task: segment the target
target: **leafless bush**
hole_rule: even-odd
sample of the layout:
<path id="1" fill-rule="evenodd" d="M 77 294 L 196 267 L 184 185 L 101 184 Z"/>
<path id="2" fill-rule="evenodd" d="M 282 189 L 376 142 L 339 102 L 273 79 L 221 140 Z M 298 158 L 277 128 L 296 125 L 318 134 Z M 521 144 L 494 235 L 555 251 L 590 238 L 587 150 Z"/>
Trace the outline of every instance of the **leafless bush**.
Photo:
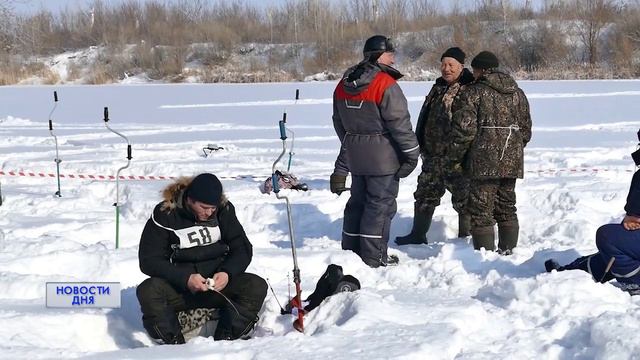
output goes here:
<path id="1" fill-rule="evenodd" d="M 430 69 L 437 65 L 441 52 L 451 46 L 460 46 L 471 57 L 482 50 L 495 51 L 508 70 L 555 74 L 544 69 L 589 63 L 593 69 L 612 69 L 613 73 L 637 74 L 640 61 L 640 1 L 626 1 L 622 8 L 616 0 L 578 0 L 544 1 L 541 8 L 533 9 L 530 1 L 490 0 L 475 0 L 470 7 L 462 8 L 455 5 L 446 13 L 437 0 L 286 0 L 267 7 L 254 6 L 246 0 L 202 0 L 148 1 L 128 0 L 116 5 L 109 1 L 96 0 L 83 7 L 67 8 L 56 14 L 45 11 L 16 18 L 10 10 L 11 0 L 0 0 L 0 55 L 45 56 L 96 46 L 117 52 L 109 55 L 103 54 L 89 71 L 80 71 L 78 64 L 70 64 L 69 80 L 90 74 L 92 83 L 116 81 L 125 76 L 144 72 L 154 79 L 182 80 L 199 66 L 209 69 L 224 67 L 230 71 L 218 76 L 208 69 L 199 77 L 213 81 L 224 79 L 270 81 L 283 78 L 302 79 L 305 75 L 322 72 L 340 73 L 348 66 L 360 60 L 361 47 L 365 39 L 376 33 L 392 36 L 399 47 L 401 64 L 411 70 L 418 68 Z M 283 44 L 257 55 L 252 52 L 256 44 Z M 0 58 L 2 72 L 17 74 L 13 66 Z M 5 82 L 20 76 L 5 76 Z M 598 77 L 603 73 L 593 70 L 591 74 Z"/>

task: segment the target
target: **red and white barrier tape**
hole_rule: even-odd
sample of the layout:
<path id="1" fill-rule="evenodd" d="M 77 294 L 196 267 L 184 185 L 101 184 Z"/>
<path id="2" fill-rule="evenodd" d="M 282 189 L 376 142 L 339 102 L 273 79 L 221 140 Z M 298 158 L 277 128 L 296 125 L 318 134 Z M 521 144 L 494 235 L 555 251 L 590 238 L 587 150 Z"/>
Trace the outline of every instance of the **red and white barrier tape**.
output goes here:
<path id="1" fill-rule="evenodd" d="M 560 168 L 556 169 L 527 170 L 525 173 L 530 174 L 536 174 L 540 175 L 547 174 L 565 173 L 574 174 L 597 173 L 608 173 L 623 172 L 632 173 L 636 170 L 627 169 L 587 168 Z M 34 172 L 24 171 L 4 171 L 0 170 L 0 176 L 31 177 L 38 177 L 43 178 L 48 177 L 55 178 L 57 174 L 51 173 Z M 73 174 L 60 174 L 60 178 L 77 179 L 100 180 L 110 181 L 115 180 L 117 176 L 111 175 L 95 175 Z M 134 175 L 120 175 L 119 180 L 172 180 L 178 178 L 174 176 L 160 176 L 148 175 L 144 176 Z M 235 176 L 218 176 L 218 178 L 230 180 L 247 179 L 265 179 L 271 175 L 264 175 L 260 176 L 252 175 L 237 175 Z"/>
<path id="2" fill-rule="evenodd" d="M 558 169 L 552 169 L 530 170 L 526 170 L 525 173 L 542 174 L 546 174 L 561 173 L 563 172 L 575 174 L 580 173 L 587 173 L 610 172 L 627 172 L 632 173 L 636 170 L 626 169 L 618 169 L 596 168 L 560 168 Z"/>
<path id="3" fill-rule="evenodd" d="M 52 173 L 48 173 L 21 171 L 4 171 L 0 170 L 0 176 L 31 177 L 38 177 L 42 178 L 49 177 L 55 178 L 56 174 Z M 79 179 L 100 180 L 104 180 L 108 181 L 112 180 L 116 180 L 116 176 L 112 175 L 95 175 L 73 174 L 60 174 L 60 178 Z M 171 180 L 176 179 L 179 177 L 171 176 L 157 176 L 149 175 L 145 176 L 131 175 L 126 176 L 121 174 L 118 179 L 123 180 Z M 268 177 L 269 175 L 260 176 L 246 175 L 239 175 L 235 176 L 217 176 L 221 179 L 263 179 Z"/>

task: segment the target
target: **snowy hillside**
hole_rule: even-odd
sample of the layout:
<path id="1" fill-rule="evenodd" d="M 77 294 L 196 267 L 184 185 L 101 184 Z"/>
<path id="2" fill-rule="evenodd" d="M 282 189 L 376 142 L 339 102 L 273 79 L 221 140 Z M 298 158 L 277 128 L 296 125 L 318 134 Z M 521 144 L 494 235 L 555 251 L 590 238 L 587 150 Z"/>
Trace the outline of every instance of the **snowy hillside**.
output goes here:
<path id="1" fill-rule="evenodd" d="M 0 87 L 0 182 L 3 201 L 0 214 L 0 359 L 49 359 L 72 358 L 111 359 L 627 359 L 637 358 L 640 341 L 635 335 L 640 317 L 640 298 L 632 298 L 611 284 L 595 284 L 585 272 L 544 273 L 543 261 L 552 256 L 564 262 L 595 250 L 594 233 L 601 224 L 620 221 L 633 167 L 630 153 L 636 149 L 636 132 L 640 126 L 640 81 L 542 81 L 520 83 L 530 99 L 534 127 L 532 140 L 525 152 L 525 178 L 517 184 L 520 244 L 511 257 L 474 251 L 469 239 L 457 239 L 457 218 L 447 194 L 436 212 L 427 245 L 398 247 L 390 243 L 390 253 L 400 256 L 398 267 L 370 269 L 353 253 L 340 250 L 342 212 L 348 197 L 330 194 L 328 181 L 339 145 L 331 123 L 332 82 L 237 85 L 139 85 L 43 87 Z M 254 246 L 254 258 L 249 270 L 269 279 L 281 303 L 286 300 L 292 265 L 285 205 L 273 196 L 259 194 L 258 185 L 270 175 L 271 165 L 281 149 L 277 124 L 285 110 L 295 141 L 292 171 L 312 188 L 306 193 L 290 193 L 304 296 L 309 294 L 327 265 L 333 262 L 361 280 L 362 291 L 335 296 L 308 315 L 305 335 L 292 330 L 290 316 L 280 316 L 277 300 L 269 293 L 254 337 L 248 341 L 220 342 L 198 337 L 181 346 L 155 346 L 143 330 L 134 287 L 146 278 L 138 269 L 137 248 L 141 230 L 168 181 L 149 177 L 190 175 L 209 170 L 222 178 L 225 190 Z M 123 284 L 121 309 L 49 309 L 45 307 L 45 283 L 54 281 L 108 281 Z M 77 178 L 81 175 L 109 176 L 126 163 L 126 144 L 103 126 L 102 111 L 108 105 L 111 127 L 132 139 L 133 163 L 123 174 L 145 179 L 121 181 L 120 249 L 115 250 L 115 182 Z M 392 239 L 410 230 L 417 170 L 401 183 L 397 214 L 390 229 Z M 52 119 L 60 148 L 61 198 L 55 197 L 55 145 L 47 127 L 55 89 L 60 99 Z M 423 99 L 432 83 L 403 82 L 414 124 Z M 204 158 L 202 148 L 211 143 L 225 148 Z M 299 87 L 301 100 L 294 104 L 293 97 Z"/>

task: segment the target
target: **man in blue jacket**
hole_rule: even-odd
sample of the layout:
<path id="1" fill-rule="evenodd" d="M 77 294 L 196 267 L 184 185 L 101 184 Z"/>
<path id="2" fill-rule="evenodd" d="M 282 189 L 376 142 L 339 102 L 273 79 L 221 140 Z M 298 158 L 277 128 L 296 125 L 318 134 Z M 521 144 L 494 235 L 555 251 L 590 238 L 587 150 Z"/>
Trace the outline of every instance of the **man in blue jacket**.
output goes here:
<path id="1" fill-rule="evenodd" d="M 347 70 L 334 91 L 333 100 L 333 126 L 342 144 L 330 181 L 331 191 L 338 194 L 345 190 L 346 175 L 350 172 L 352 177 L 351 195 L 344 212 L 342 239 L 342 249 L 355 251 L 370 268 L 397 264 L 398 258 L 387 254 L 390 223 L 396 212 L 396 199 L 399 189 L 399 179 L 406 177 L 415 169 L 419 155 L 419 145 L 411 124 L 406 98 L 396 81 L 403 76 L 393 67 L 395 50 L 390 40 L 382 35 L 376 35 L 366 40 L 363 52 L 364 60 Z"/>
<path id="2" fill-rule="evenodd" d="M 225 198 L 221 183 L 214 174 L 204 173 L 192 178 L 183 177 L 163 190 L 163 201 L 156 206 L 142 233 L 139 249 L 140 270 L 150 277 L 137 286 L 137 295 L 143 315 L 143 325 L 151 337 L 165 344 L 179 344 L 185 342 L 177 316 L 180 311 L 205 308 L 220 308 L 220 317 L 214 336 L 215 340 L 231 340 L 246 336 L 253 328 L 267 292 L 267 283 L 259 276 L 245 272 L 252 258 L 252 246 L 236 216 L 234 205 Z"/>
<path id="3" fill-rule="evenodd" d="M 547 272 L 554 270 L 560 271 L 577 269 L 589 272 L 595 281 L 603 283 L 615 278 L 622 288 L 632 295 L 640 294 L 640 230 L 640 191 L 640 170 L 637 170 L 633 176 L 624 209 L 626 213 L 621 223 L 603 225 L 596 231 L 596 245 L 598 249 L 597 253 L 581 257 L 562 267 L 554 259 L 546 260 L 545 265 Z M 640 149 L 632 155 L 637 167 L 640 166 Z M 638 136 L 640 141 L 640 130 Z"/>

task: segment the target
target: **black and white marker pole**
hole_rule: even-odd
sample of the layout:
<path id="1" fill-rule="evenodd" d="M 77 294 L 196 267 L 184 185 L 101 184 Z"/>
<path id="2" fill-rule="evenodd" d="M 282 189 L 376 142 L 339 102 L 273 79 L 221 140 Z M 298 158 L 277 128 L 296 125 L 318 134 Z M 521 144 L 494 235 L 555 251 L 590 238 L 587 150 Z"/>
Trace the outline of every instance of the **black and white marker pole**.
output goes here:
<path id="1" fill-rule="evenodd" d="M 278 199 L 285 199 L 286 203 L 288 219 L 289 233 L 294 267 L 293 270 L 293 278 L 296 289 L 296 293 L 293 304 L 293 314 L 297 316 L 293 326 L 297 331 L 302 332 L 304 331 L 304 324 L 303 320 L 304 312 L 302 304 L 301 285 L 300 270 L 298 266 L 296 249 L 294 232 L 291 207 L 289 199 L 287 196 L 281 196 L 280 191 L 278 177 L 276 173 L 276 166 L 286 152 L 286 141 L 287 137 L 286 130 L 286 112 L 284 112 L 282 120 L 279 122 L 280 138 L 282 141 L 282 151 L 278 157 L 274 162 L 272 166 L 272 184 L 274 193 Z"/>
<path id="2" fill-rule="evenodd" d="M 108 123 L 109 117 L 108 107 L 104 107 L 104 120 L 106 128 L 110 131 L 116 134 L 124 139 L 127 143 L 127 164 L 121 167 L 117 170 L 116 177 L 116 202 L 113 204 L 116 208 L 116 221 L 115 248 L 117 249 L 119 246 L 119 198 L 119 186 L 120 172 L 125 169 L 129 167 L 132 157 L 132 151 L 131 144 L 128 138 L 122 134 L 116 131 L 109 127 Z"/>
<path id="3" fill-rule="evenodd" d="M 55 143 L 56 157 L 53 161 L 56 163 L 57 185 L 57 191 L 55 194 L 56 196 L 61 197 L 60 178 L 60 171 L 59 171 L 61 160 L 59 156 L 58 144 L 57 137 L 53 131 L 53 127 L 52 116 L 57 106 L 58 98 L 57 91 L 54 91 L 54 105 L 49 115 L 49 119 L 48 121 L 50 134 L 53 136 Z"/>
<path id="4" fill-rule="evenodd" d="M 289 156 L 287 168 L 287 171 L 290 171 L 291 164 L 292 162 L 292 158 L 295 153 L 293 152 L 294 148 L 295 134 L 293 131 L 288 128 L 285 130 L 291 134 L 291 146 L 289 150 Z M 299 89 L 296 89 L 295 97 L 294 106 L 296 105 L 299 99 Z M 286 110 L 285 112 L 285 118 L 286 116 Z"/>

